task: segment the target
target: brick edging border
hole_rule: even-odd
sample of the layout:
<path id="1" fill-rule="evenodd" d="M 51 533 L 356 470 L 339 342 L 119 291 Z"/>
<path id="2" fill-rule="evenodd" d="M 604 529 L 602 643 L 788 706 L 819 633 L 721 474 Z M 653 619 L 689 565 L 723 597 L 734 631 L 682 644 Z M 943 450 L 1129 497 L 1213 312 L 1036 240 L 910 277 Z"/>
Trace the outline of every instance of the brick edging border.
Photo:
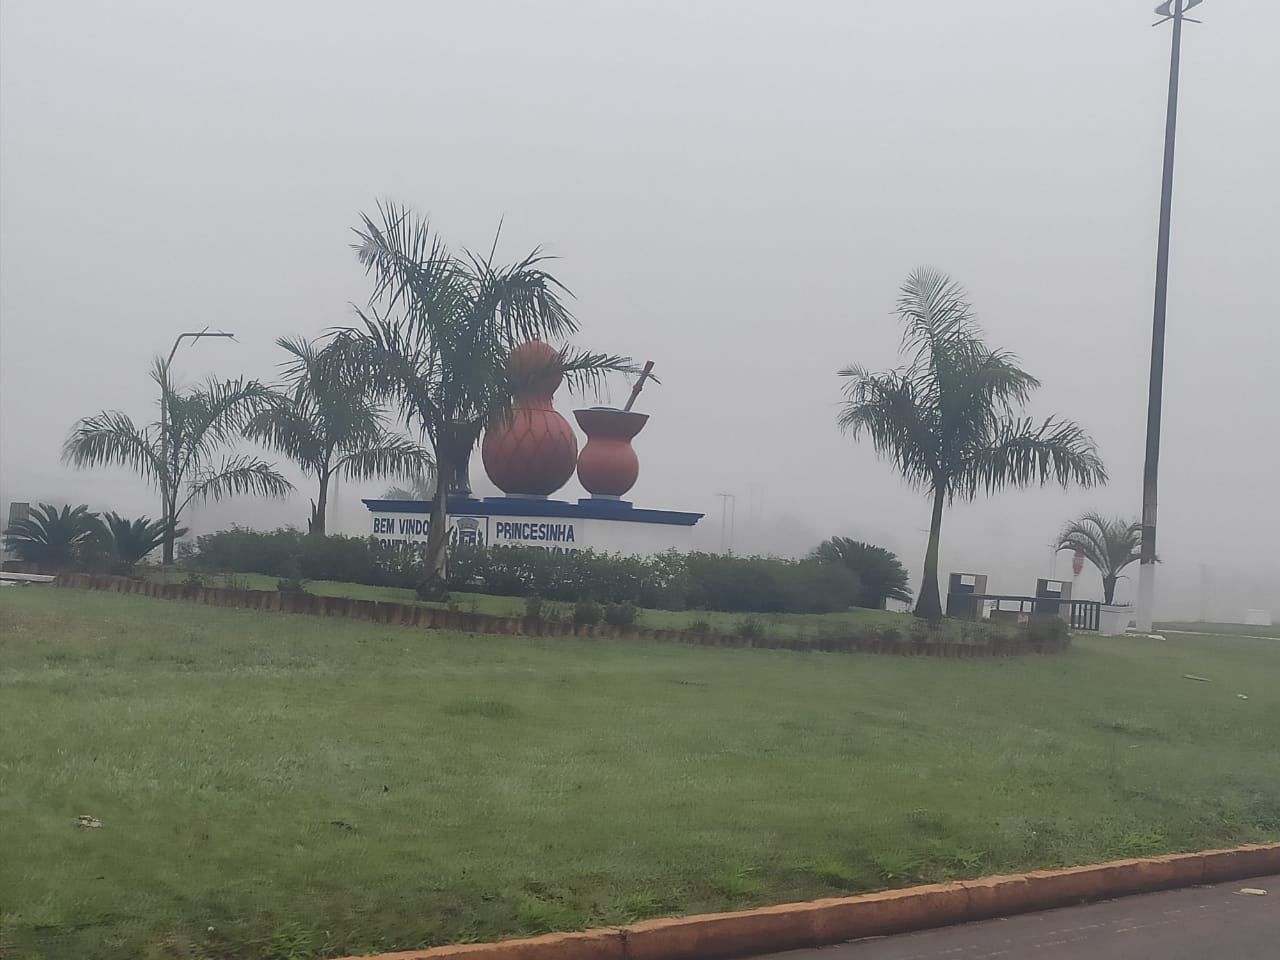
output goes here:
<path id="1" fill-rule="evenodd" d="M 417 604 L 323 596 L 306 593 L 206 587 L 93 574 L 59 574 L 56 587 L 104 591 L 235 608 L 346 618 L 423 629 L 440 629 L 483 634 L 652 641 L 716 647 L 776 649 L 809 652 L 867 653 L 948 658 L 980 658 L 1059 652 L 1030 642 L 988 644 L 937 642 L 919 642 L 900 638 L 899 631 L 869 630 L 864 633 L 803 638 L 760 637 L 750 639 L 722 633 L 626 626 L 588 625 L 438 609 Z"/>
<path id="2" fill-rule="evenodd" d="M 852 897 L 803 902 L 738 912 L 646 921 L 626 926 L 482 944 L 470 944 L 347 958 L 341 960 L 712 960 L 822 946 L 868 937 L 901 933 L 1155 891 L 1236 880 L 1280 872 L 1280 843 L 1112 862 L 1095 865 L 901 889 Z"/>

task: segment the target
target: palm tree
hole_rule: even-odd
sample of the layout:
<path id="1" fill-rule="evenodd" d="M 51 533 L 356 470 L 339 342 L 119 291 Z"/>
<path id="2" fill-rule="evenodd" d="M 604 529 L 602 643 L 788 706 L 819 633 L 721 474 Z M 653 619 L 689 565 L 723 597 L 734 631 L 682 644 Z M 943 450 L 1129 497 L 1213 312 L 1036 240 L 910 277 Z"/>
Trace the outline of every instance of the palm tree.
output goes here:
<path id="1" fill-rule="evenodd" d="M 382 499 L 395 500 L 407 500 L 426 501 L 431 500 L 434 494 L 435 479 L 433 472 L 427 471 L 409 478 L 407 487 L 397 486 L 392 486 L 386 489 L 382 495 Z"/>
<path id="2" fill-rule="evenodd" d="M 322 538 L 326 532 L 326 515 L 330 481 L 340 476 L 360 481 L 388 475 L 412 476 L 431 466 L 429 453 L 405 437 L 387 431 L 384 413 L 366 386 L 362 390 L 344 381 L 316 344 L 302 339 L 280 338 L 276 343 L 293 357 L 288 372 L 289 390 L 275 395 L 247 424 L 245 434 L 287 456 L 318 482 L 317 498 L 312 500 L 308 531 Z"/>
<path id="3" fill-rule="evenodd" d="M 810 559 L 843 566 L 856 573 L 862 585 L 862 590 L 858 605 L 869 608 L 883 608 L 886 600 L 890 599 L 909 604 L 913 600 L 907 572 L 895 554 L 883 548 L 844 537 L 833 537 L 821 543 L 810 555 Z"/>
<path id="4" fill-rule="evenodd" d="M 942 616 L 938 579 L 939 540 L 944 507 L 957 499 L 972 500 L 981 489 L 989 493 L 1005 486 L 1076 482 L 1086 487 L 1106 482 L 1106 474 L 1094 443 L 1076 423 L 1050 417 L 1038 423 L 1020 412 L 1040 382 L 1019 367 L 1013 354 L 987 347 L 962 288 L 943 273 L 919 268 L 904 281 L 896 312 L 905 327 L 901 350 L 907 361 L 903 367 L 876 374 L 854 364 L 838 372 L 848 380 L 838 424 L 856 438 L 866 433 L 879 455 L 891 459 L 912 487 L 928 493 L 932 500 L 931 525 L 916 616 L 936 622 Z"/>
<path id="5" fill-rule="evenodd" d="M 361 325 L 339 331 L 333 345 L 348 384 L 371 384 L 376 396 L 397 406 L 408 427 L 424 436 L 433 453 L 435 487 L 421 596 L 435 599 L 447 595 L 447 491 L 458 467 L 468 460 L 484 426 L 508 414 L 513 395 L 505 364 L 510 348 L 528 339 L 562 339 L 579 329 L 564 302 L 569 291 L 543 268 L 547 259 L 537 249 L 511 266 L 495 266 L 492 255 L 453 254 L 432 230 L 427 219 L 392 203 L 379 205 L 377 220 L 365 214 L 357 231 L 356 256 L 375 281 L 368 312 L 358 311 Z M 571 385 L 598 385 L 605 372 L 632 369 L 627 358 L 561 349 L 559 363 Z"/>
<path id="6" fill-rule="evenodd" d="M 230 454 L 214 460 L 219 451 L 237 439 L 252 416 L 270 400 L 270 392 L 259 383 L 242 378 L 220 381 L 212 379 L 198 387 L 179 392 L 171 382 L 167 362 L 157 357 L 151 375 L 160 388 L 165 415 L 160 422 L 138 426 L 122 411 L 106 411 L 78 421 L 64 446 L 64 459 L 78 468 L 111 465 L 128 466 L 159 490 L 168 526 L 164 532 L 163 563 L 172 563 L 175 529 L 183 510 L 194 501 L 219 500 L 238 494 L 284 496 L 294 488 L 271 464 L 257 457 Z"/>
<path id="7" fill-rule="evenodd" d="M 101 533 L 101 524 L 97 513 L 89 511 L 86 504 L 73 508 L 66 504 L 60 510 L 49 504 L 41 504 L 24 519 L 17 520 L 4 530 L 5 546 L 16 553 L 22 561 L 35 564 L 44 569 L 63 569 L 71 565 L 85 548 L 90 546 Z"/>
<path id="8" fill-rule="evenodd" d="M 1116 585 L 1124 568 L 1140 558 L 1141 539 L 1141 523 L 1137 519 L 1109 518 L 1090 512 L 1066 524 L 1057 537 L 1057 549 L 1077 551 L 1098 569 L 1102 577 L 1105 605 L 1113 604 Z"/>
<path id="9" fill-rule="evenodd" d="M 115 572 L 127 575 L 148 555 L 163 544 L 168 526 L 164 520 L 153 520 L 144 516 L 131 520 L 109 511 L 101 517 L 100 543 Z M 186 528 L 175 530 L 175 537 L 185 536 Z"/>

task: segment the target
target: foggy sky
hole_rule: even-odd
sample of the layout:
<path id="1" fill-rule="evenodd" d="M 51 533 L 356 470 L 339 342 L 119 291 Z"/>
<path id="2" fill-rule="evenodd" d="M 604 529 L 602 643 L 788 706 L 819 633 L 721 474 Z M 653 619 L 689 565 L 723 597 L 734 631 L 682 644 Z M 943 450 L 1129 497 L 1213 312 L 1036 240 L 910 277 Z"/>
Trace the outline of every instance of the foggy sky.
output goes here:
<path id="1" fill-rule="evenodd" d="M 275 338 L 347 324 L 370 288 L 349 247 L 358 213 L 389 197 L 428 213 L 451 245 L 485 247 L 504 217 L 500 254 L 513 260 L 538 243 L 560 258 L 552 269 L 575 293 L 581 345 L 653 360 L 662 385 L 647 387 L 637 407 L 653 417 L 636 442 L 643 470 L 632 498 L 641 506 L 702 511 L 701 545 L 720 546 L 720 492 L 736 493 L 735 549 L 796 553 L 837 532 L 894 548 L 918 578 L 929 506 L 865 445 L 836 431 L 841 365 L 892 366 L 900 331 L 891 313 L 901 279 L 917 264 L 939 266 L 966 285 L 991 343 L 1014 350 L 1044 385 L 1028 411 L 1077 418 L 1096 437 L 1113 481 L 1105 490 L 1007 492 L 950 510 L 943 529 L 942 568 L 991 572 L 993 591 L 1026 592 L 1050 569 L 1049 541 L 1064 520 L 1085 509 L 1139 515 L 1169 27 L 1152 29 L 1154 0 L 775 2 L 87 3 L 5 0 L 0 5 L 0 499 L 82 503 L 129 513 L 159 513 L 156 496 L 125 471 L 74 472 L 60 464 L 60 447 L 75 419 L 111 407 L 148 421 L 158 413 L 147 366 L 182 331 L 211 326 L 239 337 L 184 347 L 173 368 L 180 377 L 278 375 Z M 1279 4 L 1209 1 L 1185 31 L 1170 291 L 1160 509 L 1159 615 L 1197 616 L 1203 575 L 1217 591 L 1212 615 L 1238 620 L 1243 605 L 1280 607 L 1276 489 L 1280 482 L 1280 288 L 1274 283 L 1280 191 Z M 233 522 L 304 525 L 309 488 L 285 504 L 240 499 L 194 512 L 197 533 Z M 342 486 L 336 528 L 365 532 L 364 496 L 386 485 Z M 1087 570 L 1077 594 L 1100 595 L 1096 574 Z M 477 491 L 493 493 L 475 459 Z"/>

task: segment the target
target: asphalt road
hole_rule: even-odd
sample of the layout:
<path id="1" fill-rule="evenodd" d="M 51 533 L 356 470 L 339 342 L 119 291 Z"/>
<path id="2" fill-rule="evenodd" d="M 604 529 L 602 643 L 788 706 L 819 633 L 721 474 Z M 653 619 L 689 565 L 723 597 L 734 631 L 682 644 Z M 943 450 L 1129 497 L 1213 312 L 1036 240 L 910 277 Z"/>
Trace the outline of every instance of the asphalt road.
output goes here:
<path id="1" fill-rule="evenodd" d="M 1217 885 L 1184 889 L 883 938 L 875 938 L 828 947 L 772 955 L 772 960 L 1017 960 L 1028 957 L 1037 960 L 1277 960 L 1280 956 L 1280 875 Z M 1268 891 L 1266 897 L 1239 893 L 1244 887 Z"/>

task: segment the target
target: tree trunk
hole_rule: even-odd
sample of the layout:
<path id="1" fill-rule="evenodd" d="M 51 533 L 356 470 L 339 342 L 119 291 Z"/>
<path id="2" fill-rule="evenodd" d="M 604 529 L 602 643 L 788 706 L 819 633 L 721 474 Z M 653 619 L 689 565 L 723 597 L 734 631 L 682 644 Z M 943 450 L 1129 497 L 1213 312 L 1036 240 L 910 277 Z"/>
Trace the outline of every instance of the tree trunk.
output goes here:
<path id="1" fill-rule="evenodd" d="M 173 565 L 174 559 L 175 533 L 177 525 L 177 519 L 175 515 L 176 507 L 176 489 L 172 494 L 162 491 L 163 506 L 165 515 L 163 519 L 167 521 L 163 536 L 162 557 L 162 565 Z"/>
<path id="2" fill-rule="evenodd" d="M 915 617 L 937 623 L 942 619 L 943 613 L 940 597 L 938 579 L 938 570 L 940 533 L 945 497 L 945 487 L 935 490 L 928 545 L 925 558 L 922 582 L 915 609 Z"/>
<path id="3" fill-rule="evenodd" d="M 423 600 L 441 601 L 448 598 L 447 564 L 448 520 L 447 501 L 450 473 L 442 448 L 437 453 L 435 488 L 426 552 L 424 578 L 416 591 Z"/>
<path id="4" fill-rule="evenodd" d="M 1112 606 L 1118 578 L 1117 576 L 1104 576 L 1102 579 L 1104 590 L 1104 603 Z"/>
<path id="5" fill-rule="evenodd" d="M 329 475 L 321 473 L 319 477 L 319 491 L 317 500 L 313 502 L 311 521 L 309 527 L 309 534 L 321 538 L 326 536 L 326 522 Z"/>
<path id="6" fill-rule="evenodd" d="M 173 514 L 173 503 L 176 498 L 176 487 L 173 496 L 165 488 L 164 478 L 169 474 L 170 468 L 168 442 L 167 392 L 168 364 L 164 368 L 164 376 L 161 384 L 160 412 L 161 434 L 160 438 L 161 448 L 161 462 L 164 472 L 158 477 L 162 498 L 162 520 L 166 522 L 166 527 L 163 533 L 162 552 L 162 565 L 167 566 L 174 562 L 174 531 L 176 524 Z"/>

